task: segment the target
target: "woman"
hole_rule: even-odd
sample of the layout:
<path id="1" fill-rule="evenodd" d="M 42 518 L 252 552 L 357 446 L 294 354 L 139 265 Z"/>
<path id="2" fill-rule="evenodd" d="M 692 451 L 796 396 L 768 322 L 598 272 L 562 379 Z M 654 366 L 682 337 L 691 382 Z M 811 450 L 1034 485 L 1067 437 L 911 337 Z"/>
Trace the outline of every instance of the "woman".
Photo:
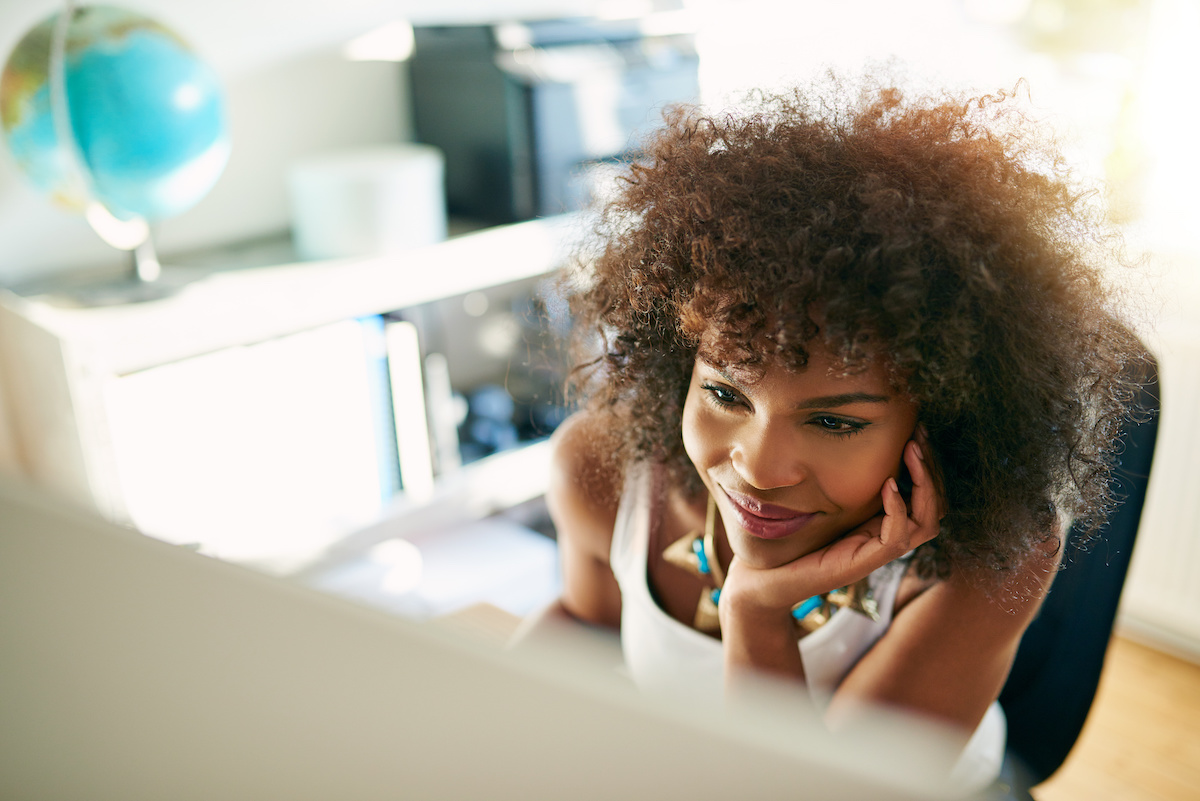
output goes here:
<path id="1" fill-rule="evenodd" d="M 894 706 L 947 722 L 971 738 L 960 767 L 968 784 L 978 787 L 995 777 L 1005 736 L 997 698 L 1021 638 L 1056 572 L 1068 519 L 1096 527 L 1103 519 L 1115 434 L 1133 388 L 1126 375 L 1143 353 L 1116 316 L 1097 261 L 1103 228 L 1087 196 L 1071 184 L 1053 147 L 1033 139 L 1009 97 L 905 99 L 897 89 L 877 86 L 852 94 L 835 88 L 763 97 L 746 112 L 717 117 L 686 108 L 673 113 L 599 220 L 595 249 L 569 279 L 580 359 L 572 377 L 585 402 L 555 436 L 555 477 L 547 499 L 558 530 L 564 585 L 558 612 L 587 623 L 619 628 L 628 670 L 642 687 L 735 692 L 745 675 L 772 674 L 813 697 L 834 724 L 865 703 Z"/>

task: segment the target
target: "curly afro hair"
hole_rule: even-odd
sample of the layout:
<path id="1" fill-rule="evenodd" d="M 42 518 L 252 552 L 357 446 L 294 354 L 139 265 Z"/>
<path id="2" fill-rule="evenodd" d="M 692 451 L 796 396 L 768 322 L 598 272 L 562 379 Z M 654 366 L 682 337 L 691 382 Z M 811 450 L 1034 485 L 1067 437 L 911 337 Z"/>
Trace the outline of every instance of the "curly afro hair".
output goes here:
<path id="1" fill-rule="evenodd" d="M 1101 269 L 1116 253 L 1095 196 L 1074 186 L 1053 141 L 1039 137 L 1008 92 L 975 98 L 930 95 L 910 98 L 883 80 L 851 90 L 834 81 L 827 86 L 752 97 L 746 109 L 716 116 L 696 107 L 675 107 L 596 218 L 594 233 L 566 282 L 575 318 L 573 387 L 593 410 L 610 416 L 622 442 L 614 460 L 647 459 L 667 465 L 688 487 L 701 487 L 681 445 L 681 413 L 701 333 L 719 331 L 723 362 L 749 367 L 777 359 L 790 369 L 803 369 L 814 344 L 827 348 L 850 372 L 881 358 L 898 388 L 914 400 L 926 429 L 948 509 L 939 537 L 922 548 L 918 565 L 927 577 L 963 567 L 1010 568 L 1057 534 L 1062 515 L 1095 532 L 1111 503 L 1109 483 L 1119 425 L 1128 415 L 1146 352 L 1118 317 Z"/>

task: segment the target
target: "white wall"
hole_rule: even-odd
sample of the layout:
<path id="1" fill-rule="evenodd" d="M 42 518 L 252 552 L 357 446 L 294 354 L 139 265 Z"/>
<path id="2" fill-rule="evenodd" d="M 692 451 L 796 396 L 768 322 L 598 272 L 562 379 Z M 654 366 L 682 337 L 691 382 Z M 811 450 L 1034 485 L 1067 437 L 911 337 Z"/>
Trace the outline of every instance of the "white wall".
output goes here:
<path id="1" fill-rule="evenodd" d="M 244 238 L 289 227 L 286 169 L 296 158 L 326 149 L 350 147 L 411 139 L 405 65 L 386 62 L 349 62 L 335 49 L 295 56 L 245 73 L 229 84 L 228 93 L 233 148 L 225 173 L 209 195 L 184 216 L 162 223 L 157 242 L 163 251 L 200 247 L 214 241 Z"/>

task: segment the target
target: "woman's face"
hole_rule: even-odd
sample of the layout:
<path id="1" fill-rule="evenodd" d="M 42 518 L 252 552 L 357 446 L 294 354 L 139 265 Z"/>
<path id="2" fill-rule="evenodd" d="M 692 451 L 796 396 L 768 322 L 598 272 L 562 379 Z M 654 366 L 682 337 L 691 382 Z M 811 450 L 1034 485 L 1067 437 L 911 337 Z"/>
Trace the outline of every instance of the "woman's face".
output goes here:
<path id="1" fill-rule="evenodd" d="M 683 412 L 682 429 L 685 450 L 717 504 L 730 546 L 737 557 L 758 568 L 778 567 L 816 550 L 877 514 L 882 507 L 881 492 L 884 481 L 899 474 L 903 448 L 913 434 L 918 414 L 914 404 L 891 388 L 880 363 L 853 375 L 839 375 L 839 366 L 827 352 L 814 347 L 806 369 L 795 373 L 775 364 L 753 377 L 697 356 Z"/>

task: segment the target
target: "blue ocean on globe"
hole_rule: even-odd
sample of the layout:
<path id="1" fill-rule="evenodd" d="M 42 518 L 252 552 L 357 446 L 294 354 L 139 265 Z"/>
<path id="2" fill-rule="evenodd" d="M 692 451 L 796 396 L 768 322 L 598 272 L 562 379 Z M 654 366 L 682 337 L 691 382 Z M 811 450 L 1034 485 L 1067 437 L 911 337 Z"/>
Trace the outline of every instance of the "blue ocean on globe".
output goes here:
<path id="1" fill-rule="evenodd" d="M 66 37 L 64 73 L 71 142 L 61 141 L 53 116 L 50 71 L 51 45 L 58 14 L 35 26 L 15 47 L 0 78 L 0 117 L 10 152 L 33 183 L 65 205 L 78 208 L 97 200 L 117 217 L 157 219 L 173 216 L 191 207 L 209 191 L 222 172 L 231 149 L 223 97 L 217 75 L 173 32 L 149 18 L 112 6 L 87 6 L 75 9 Z"/>

